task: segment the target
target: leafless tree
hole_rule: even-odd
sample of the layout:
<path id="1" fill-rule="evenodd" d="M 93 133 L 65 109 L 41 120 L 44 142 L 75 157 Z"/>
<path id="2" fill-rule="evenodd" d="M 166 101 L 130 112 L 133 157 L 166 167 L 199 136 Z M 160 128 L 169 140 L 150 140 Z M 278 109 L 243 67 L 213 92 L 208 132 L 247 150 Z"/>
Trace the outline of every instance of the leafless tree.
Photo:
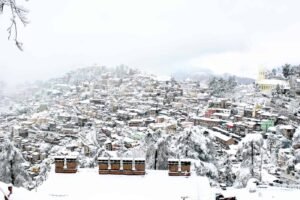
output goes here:
<path id="1" fill-rule="evenodd" d="M 17 47 L 21 50 L 23 50 L 22 45 L 22 44 L 18 39 L 18 21 L 20 21 L 24 26 L 28 24 L 29 22 L 26 15 L 27 15 L 28 12 L 29 11 L 22 6 L 21 6 L 16 3 L 16 0 L 0 0 L 0 14 L 2 14 L 6 8 L 8 9 L 11 15 L 11 22 L 7 30 L 8 32 L 8 39 L 13 39 Z M 28 0 L 24 0 L 26 1 Z"/>

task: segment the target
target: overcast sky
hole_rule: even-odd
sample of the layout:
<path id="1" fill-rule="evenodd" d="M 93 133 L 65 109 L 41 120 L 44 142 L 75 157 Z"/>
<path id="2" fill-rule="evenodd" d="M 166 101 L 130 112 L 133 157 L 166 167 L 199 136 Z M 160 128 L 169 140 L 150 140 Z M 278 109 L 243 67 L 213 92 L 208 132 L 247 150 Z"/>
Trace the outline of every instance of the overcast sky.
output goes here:
<path id="1" fill-rule="evenodd" d="M 30 23 L 27 27 L 20 30 L 20 38 L 24 44 L 24 52 L 20 52 L 14 45 L 12 41 L 8 41 L 6 29 L 8 25 L 8 19 L 6 15 L 0 15 L 0 78 L 9 82 L 18 82 L 28 80 L 45 79 L 59 75 L 73 68 L 96 64 L 110 66 L 122 64 L 143 69 L 149 72 L 167 74 L 180 69 L 193 69 L 208 68 L 217 73 L 231 73 L 244 76 L 256 77 L 257 69 L 261 64 L 267 67 L 279 66 L 285 63 L 300 64 L 300 58 L 300 1 L 296 0 L 148 0 L 34 0 L 28 1 L 16 0 L 30 10 L 29 16 Z"/>

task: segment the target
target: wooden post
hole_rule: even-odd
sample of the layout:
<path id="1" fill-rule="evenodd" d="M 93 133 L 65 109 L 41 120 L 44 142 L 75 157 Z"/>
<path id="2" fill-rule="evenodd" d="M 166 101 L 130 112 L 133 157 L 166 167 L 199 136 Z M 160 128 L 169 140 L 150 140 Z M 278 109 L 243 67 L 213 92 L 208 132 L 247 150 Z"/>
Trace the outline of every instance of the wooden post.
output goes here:
<path id="1" fill-rule="evenodd" d="M 111 162 L 110 157 L 109 155 L 108 162 L 108 170 L 111 170 Z"/>
<path id="2" fill-rule="evenodd" d="M 178 166 L 178 172 L 180 173 L 182 171 L 181 168 L 181 160 L 179 155 Z"/>
<path id="3" fill-rule="evenodd" d="M 136 170 L 135 165 L 135 158 L 133 156 L 132 166 L 132 170 L 135 171 Z"/>
<path id="4" fill-rule="evenodd" d="M 63 169 L 66 170 L 67 168 L 67 164 L 66 155 L 64 158 L 64 164 Z"/>

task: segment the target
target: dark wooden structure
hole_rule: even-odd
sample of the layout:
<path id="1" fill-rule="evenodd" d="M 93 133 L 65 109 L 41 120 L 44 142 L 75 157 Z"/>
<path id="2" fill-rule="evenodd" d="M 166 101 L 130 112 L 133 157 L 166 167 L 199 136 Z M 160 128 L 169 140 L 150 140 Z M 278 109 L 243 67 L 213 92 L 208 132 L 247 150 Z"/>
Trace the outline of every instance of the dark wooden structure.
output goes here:
<path id="1" fill-rule="evenodd" d="M 77 157 L 71 156 L 58 156 L 54 158 L 55 160 L 55 172 L 58 173 L 76 173 L 77 171 Z"/>
<path id="2" fill-rule="evenodd" d="M 99 174 L 108 174 L 127 175 L 145 175 L 145 159 L 135 158 L 137 159 L 129 158 L 114 158 L 100 157 L 102 158 L 98 158 L 99 170 Z"/>
<path id="3" fill-rule="evenodd" d="M 169 173 L 168 171 L 169 176 L 190 176 L 190 171 L 191 161 L 186 159 L 168 159 L 168 167 Z"/>

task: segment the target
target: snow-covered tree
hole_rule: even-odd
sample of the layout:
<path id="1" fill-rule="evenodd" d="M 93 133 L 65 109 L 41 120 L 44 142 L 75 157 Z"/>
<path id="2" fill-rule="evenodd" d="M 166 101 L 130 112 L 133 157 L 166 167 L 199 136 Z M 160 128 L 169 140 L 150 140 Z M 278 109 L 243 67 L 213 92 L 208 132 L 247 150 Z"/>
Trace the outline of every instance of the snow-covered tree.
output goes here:
<path id="1" fill-rule="evenodd" d="M 284 77 L 287 78 L 290 74 L 291 69 L 291 65 L 289 64 L 284 64 L 286 65 L 282 66 L 282 72 Z"/>
<path id="2" fill-rule="evenodd" d="M 194 160 L 196 173 L 199 175 L 206 175 L 212 178 L 216 179 L 218 176 L 218 170 L 216 166 L 215 158 L 216 152 L 214 148 L 213 142 L 208 130 L 204 128 L 198 127 L 191 127 L 179 132 L 175 135 L 170 135 L 163 132 L 165 131 L 158 131 L 151 133 L 150 132 L 146 135 L 145 140 L 143 145 L 145 149 L 146 159 L 147 166 L 151 169 L 167 169 L 167 162 L 168 158 L 189 158 Z"/>
<path id="3" fill-rule="evenodd" d="M 292 141 L 293 148 L 297 149 L 300 148 L 300 127 L 298 127 L 295 132 L 293 136 Z"/>
<path id="4" fill-rule="evenodd" d="M 39 175 L 35 177 L 36 184 L 34 185 L 38 186 L 42 184 L 48 177 L 48 173 L 50 172 L 51 168 L 51 159 L 48 158 L 48 159 L 43 160 L 41 164 L 39 166 Z"/>
<path id="5" fill-rule="evenodd" d="M 243 138 L 241 142 L 239 144 L 237 155 L 242 161 L 241 166 L 240 172 L 237 174 L 236 185 L 237 186 L 245 186 L 248 180 L 244 180 L 251 177 L 259 176 L 258 175 L 258 166 L 259 168 L 261 162 L 257 162 L 259 160 L 257 155 L 259 155 L 262 153 L 263 139 L 261 134 L 247 134 L 245 138 Z M 250 176 L 246 175 L 249 171 Z"/>
<path id="6" fill-rule="evenodd" d="M 11 183 L 16 186 L 18 186 L 27 187 L 30 182 L 31 182 L 31 178 L 25 168 L 26 162 L 23 157 L 21 153 L 8 139 L 4 139 L 4 141 L 0 143 L 0 180 L 6 183 Z"/>
<path id="7" fill-rule="evenodd" d="M 183 131 L 178 137 L 178 141 L 174 144 L 177 146 L 177 150 L 180 155 L 187 158 L 198 159 L 205 162 L 212 162 L 215 160 L 215 156 L 214 156 L 216 153 L 211 136 L 209 134 L 209 130 L 199 127 L 191 127 L 193 128 L 188 128 Z"/>
<path id="8" fill-rule="evenodd" d="M 235 175 L 232 170 L 232 165 L 229 155 L 227 155 L 223 161 L 222 164 L 222 169 L 220 175 L 219 175 L 222 181 L 223 181 L 227 184 L 225 185 L 232 185 L 234 183 L 235 179 Z"/>
<path id="9" fill-rule="evenodd" d="M 248 180 L 252 178 L 251 172 L 250 168 L 247 168 L 241 167 L 238 172 L 236 176 L 236 179 L 234 183 L 234 186 L 238 188 L 246 187 L 247 185 Z"/>
<path id="10" fill-rule="evenodd" d="M 270 134 L 268 137 L 266 143 L 267 141 L 267 149 L 272 163 L 277 164 L 278 157 L 278 153 L 281 145 L 281 143 L 277 135 L 273 134 Z"/>
<path id="11" fill-rule="evenodd" d="M 87 129 L 86 127 L 82 129 L 79 135 L 80 137 L 80 141 L 84 146 L 84 148 L 88 151 L 84 153 L 87 155 L 79 155 L 80 166 L 83 167 L 95 167 L 96 163 L 97 163 L 97 159 L 99 156 L 103 156 L 106 155 L 105 152 L 104 147 L 102 143 L 100 144 L 97 140 L 97 133 L 95 128 Z"/>
<path id="12" fill-rule="evenodd" d="M 209 177 L 209 178 L 214 180 L 218 180 L 219 176 L 219 172 L 217 168 L 213 163 L 205 162 L 204 162 L 200 160 L 195 160 L 194 163 L 194 167 L 197 175 L 201 176 L 205 176 Z"/>
<path id="13" fill-rule="evenodd" d="M 300 149 L 296 149 L 294 153 L 295 159 L 296 164 L 297 163 L 300 163 Z"/>
<path id="14" fill-rule="evenodd" d="M 208 84 L 211 91 L 211 94 L 217 96 L 221 96 L 225 94 L 225 93 L 230 91 L 234 89 L 237 85 L 237 83 L 234 76 L 230 76 L 228 79 L 220 78 L 215 77 L 211 78 Z"/>
<path id="15" fill-rule="evenodd" d="M 159 140 L 157 144 L 156 155 L 156 166 L 155 168 L 159 170 L 163 170 L 168 168 L 168 164 L 167 162 L 169 155 L 168 145 L 166 140 L 162 138 L 162 139 Z"/>
<path id="16" fill-rule="evenodd" d="M 168 141 L 169 141 L 168 137 L 159 130 L 153 133 L 148 133 L 146 137 L 145 136 L 146 156 L 146 161 L 150 169 L 167 169 L 167 163 L 169 152 L 169 146 Z"/>
<path id="17" fill-rule="evenodd" d="M 170 149 L 170 155 L 174 157 L 189 158 L 194 160 L 194 168 L 197 174 L 198 175 L 207 176 L 211 178 L 216 180 L 218 177 L 218 170 L 215 156 L 216 152 L 211 136 L 209 133 L 210 131 L 205 128 L 200 127 L 196 126 L 198 127 L 187 128 L 183 130 L 183 131 L 172 138 L 170 138 L 171 143 L 169 143 Z"/>

